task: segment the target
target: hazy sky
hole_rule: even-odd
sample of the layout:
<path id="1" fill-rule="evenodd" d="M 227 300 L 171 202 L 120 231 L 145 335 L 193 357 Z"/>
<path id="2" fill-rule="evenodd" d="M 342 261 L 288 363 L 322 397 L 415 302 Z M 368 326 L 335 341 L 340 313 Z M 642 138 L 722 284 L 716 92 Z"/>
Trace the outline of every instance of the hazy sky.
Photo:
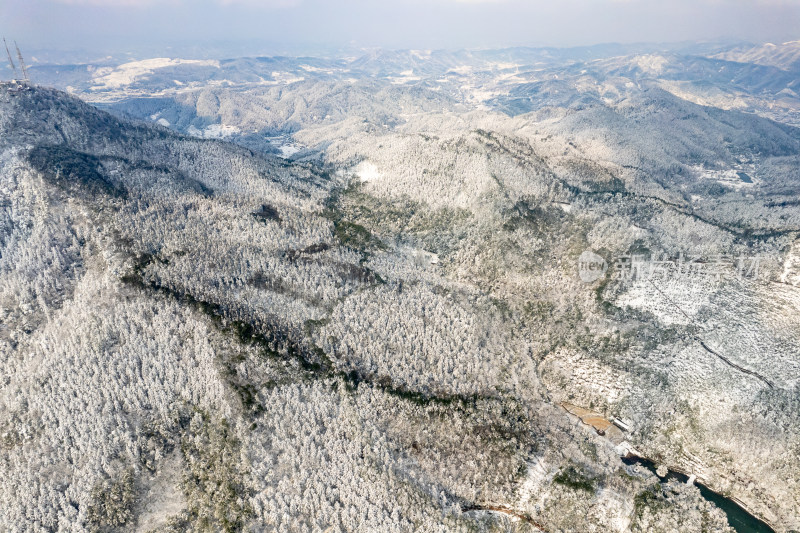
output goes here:
<path id="1" fill-rule="evenodd" d="M 48 47 L 93 49 L 102 51 L 146 44 L 155 45 L 254 40 L 283 46 L 316 45 L 399 48 L 445 48 L 520 45 L 577 45 L 607 42 L 665 42 L 735 38 L 756 41 L 783 41 L 800 39 L 800 0 L 528 0 L 93 0 L 0 0 L 0 33 L 17 40 L 24 49 Z"/>

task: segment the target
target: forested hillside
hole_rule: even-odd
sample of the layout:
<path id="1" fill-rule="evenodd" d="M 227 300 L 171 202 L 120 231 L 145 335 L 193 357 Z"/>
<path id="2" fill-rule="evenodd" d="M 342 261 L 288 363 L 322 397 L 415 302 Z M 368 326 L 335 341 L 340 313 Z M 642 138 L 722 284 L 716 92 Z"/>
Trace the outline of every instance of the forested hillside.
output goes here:
<path id="1" fill-rule="evenodd" d="M 622 456 L 634 454 L 695 478 L 783 532 L 800 528 L 800 363 L 796 356 L 800 322 L 799 130 L 764 111 L 772 86 L 746 109 L 706 105 L 674 88 L 697 90 L 696 77 L 708 64 L 667 58 L 658 67 L 671 73 L 632 88 L 627 82 L 654 65 L 606 60 L 560 68 L 561 78 L 497 64 L 507 56 L 475 55 L 399 54 L 306 64 L 311 79 L 270 87 L 221 88 L 214 83 L 152 98 L 134 95 L 113 104 L 114 116 L 55 89 L 0 90 L 0 529 L 16 531 L 662 531 L 731 531 L 727 516 L 690 484 L 657 476 Z M 584 277 L 586 257 L 605 265 L 598 276 Z M 463 61 L 492 78 L 465 77 Z M 348 81 L 346 68 L 378 76 Z M 276 58 L 268 68 L 301 68 Z M 171 67 L 212 69 L 218 66 L 175 63 Z M 502 79 L 531 77 L 509 89 Z"/>

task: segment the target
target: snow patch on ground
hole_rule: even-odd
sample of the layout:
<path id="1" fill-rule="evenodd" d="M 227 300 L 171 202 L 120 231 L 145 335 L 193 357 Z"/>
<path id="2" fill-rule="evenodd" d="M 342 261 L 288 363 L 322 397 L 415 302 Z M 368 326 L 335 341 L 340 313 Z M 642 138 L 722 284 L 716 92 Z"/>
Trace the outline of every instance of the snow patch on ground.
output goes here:
<path id="1" fill-rule="evenodd" d="M 750 187 L 754 185 L 753 180 L 750 175 L 738 169 L 714 170 L 710 170 L 700 166 L 695 166 L 691 169 L 696 172 L 700 179 L 714 180 L 724 185 L 737 189 L 746 187 Z"/>
<path id="2" fill-rule="evenodd" d="M 415 76 L 412 70 L 407 70 L 400 73 L 400 76 L 390 76 L 387 78 L 392 84 L 396 85 L 400 85 L 422 80 L 420 76 Z"/>
<path id="3" fill-rule="evenodd" d="M 643 55 L 635 58 L 634 61 L 636 65 L 642 70 L 648 73 L 659 74 L 663 72 L 665 66 L 669 63 L 668 59 L 662 56 L 654 55 Z"/>
<path id="4" fill-rule="evenodd" d="M 464 85 L 460 88 L 470 103 L 475 104 L 481 104 L 496 97 L 496 96 L 508 93 L 504 91 L 498 91 L 490 89 L 486 89 L 469 85 Z"/>
<path id="5" fill-rule="evenodd" d="M 279 84 L 292 84 L 298 82 L 304 81 L 306 79 L 301 76 L 296 76 L 295 74 L 288 72 L 272 71 L 271 75 L 274 81 Z"/>
<path id="6" fill-rule="evenodd" d="M 523 65 L 516 63 L 498 62 L 492 64 L 492 67 L 499 70 L 516 69 L 520 68 Z"/>
<path id="7" fill-rule="evenodd" d="M 538 457 L 529 463 L 527 468 L 526 477 L 519 490 L 519 499 L 518 506 L 522 508 L 531 508 L 537 503 L 541 504 L 545 501 L 543 496 L 547 493 L 546 488 L 550 483 L 554 473 L 543 457 Z"/>
<path id="8" fill-rule="evenodd" d="M 638 280 L 630 283 L 629 288 L 616 299 L 615 304 L 620 307 L 628 307 L 642 311 L 650 312 L 658 318 L 661 323 L 668 326 L 675 325 L 689 325 L 699 313 L 702 308 L 708 305 L 711 295 L 717 290 L 719 285 L 712 279 L 692 279 L 688 278 L 682 281 L 662 280 L 656 276 L 653 280 Z"/>
<path id="9" fill-rule="evenodd" d="M 291 144 L 287 145 L 283 145 L 279 146 L 279 151 L 280 149 L 282 157 L 290 157 L 300 151 L 300 148 L 296 145 Z"/>
<path id="10" fill-rule="evenodd" d="M 626 495 L 609 488 L 601 488 L 596 497 L 597 505 L 603 512 L 609 520 L 610 531 L 621 532 L 629 531 L 632 518 L 635 510 L 634 503 Z"/>
<path id="11" fill-rule="evenodd" d="M 529 81 L 518 75 L 519 73 L 516 69 L 512 72 L 505 72 L 498 75 L 494 77 L 494 82 L 499 84 L 502 83 L 508 83 L 520 84 Z"/>
<path id="12" fill-rule="evenodd" d="M 364 161 L 355 167 L 354 172 L 360 179 L 362 183 L 380 180 L 382 176 L 375 164 L 368 161 Z"/>
<path id="13" fill-rule="evenodd" d="M 94 72 L 93 79 L 96 85 L 90 89 L 94 91 L 101 90 L 119 89 L 131 84 L 141 77 L 151 74 L 157 69 L 184 65 L 220 67 L 218 60 L 190 60 L 163 58 L 154 58 L 145 60 L 126 63 L 115 67 L 105 67 L 99 68 Z"/>
<path id="14" fill-rule="evenodd" d="M 305 64 L 302 64 L 298 67 L 308 72 L 319 72 L 323 73 L 332 74 L 333 70 L 329 69 L 325 69 Z"/>
<path id="15" fill-rule="evenodd" d="M 212 124 L 201 130 L 191 124 L 187 129 L 187 133 L 192 136 L 210 139 L 223 139 L 239 133 L 240 131 L 238 127 L 219 124 Z"/>
<path id="16" fill-rule="evenodd" d="M 437 254 L 416 248 L 407 247 L 401 251 L 409 257 L 410 257 L 414 264 L 419 267 L 426 267 L 432 265 L 436 265 L 440 262 Z"/>
<path id="17" fill-rule="evenodd" d="M 473 67 L 468 65 L 463 65 L 449 69 L 447 73 L 453 73 L 463 75 L 467 75 L 471 73 L 473 69 Z"/>
<path id="18" fill-rule="evenodd" d="M 280 152 L 281 157 L 288 158 L 301 151 L 304 147 L 300 144 L 294 141 L 294 139 L 290 136 L 279 136 L 275 137 L 268 137 L 267 139 L 271 145 L 278 149 Z"/>
<path id="19" fill-rule="evenodd" d="M 170 517 L 178 515 L 184 508 L 186 504 L 183 494 L 179 487 L 182 475 L 182 460 L 180 453 L 176 450 L 162 461 L 156 474 L 148 480 L 147 475 L 143 476 L 142 483 L 145 487 L 144 497 L 140 500 L 141 512 L 139 517 L 136 531 L 146 532 L 154 530 L 165 525 Z"/>
<path id="20" fill-rule="evenodd" d="M 225 125 L 219 124 L 213 124 L 204 129 L 204 133 L 206 138 L 224 138 L 240 132 L 239 128 L 232 126 Z"/>

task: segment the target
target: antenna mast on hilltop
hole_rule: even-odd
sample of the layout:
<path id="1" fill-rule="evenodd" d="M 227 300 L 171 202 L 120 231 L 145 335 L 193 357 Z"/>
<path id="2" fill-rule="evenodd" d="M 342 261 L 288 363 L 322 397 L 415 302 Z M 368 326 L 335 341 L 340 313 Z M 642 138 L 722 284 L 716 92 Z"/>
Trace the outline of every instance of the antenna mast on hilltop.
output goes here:
<path id="1" fill-rule="evenodd" d="M 23 76 L 24 82 L 29 82 L 29 78 L 27 73 L 27 69 L 24 62 L 23 57 L 19 48 L 15 40 L 14 43 L 17 53 L 19 63 Z"/>
<path id="2" fill-rule="evenodd" d="M 14 73 L 15 80 L 18 76 L 18 73 L 9 50 L 5 37 L 3 37 L 3 39 L 8 58 L 11 67 Z"/>

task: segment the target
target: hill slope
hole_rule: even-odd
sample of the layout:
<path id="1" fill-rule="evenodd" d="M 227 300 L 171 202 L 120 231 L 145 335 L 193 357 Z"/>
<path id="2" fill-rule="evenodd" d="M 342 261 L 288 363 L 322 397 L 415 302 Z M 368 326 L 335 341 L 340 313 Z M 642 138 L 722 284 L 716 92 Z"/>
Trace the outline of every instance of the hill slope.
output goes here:
<path id="1" fill-rule="evenodd" d="M 427 117 L 378 133 L 362 122 L 345 144 L 323 129 L 305 132 L 328 146 L 324 164 L 291 162 L 222 142 L 180 136 L 161 127 L 119 120 L 60 92 L 38 88 L 13 94 L 0 90 L 0 348 L 0 523 L 10 530 L 251 530 L 462 531 L 500 529 L 672 531 L 675 525 L 726 532 L 725 516 L 689 485 L 657 482 L 653 474 L 621 462 L 618 445 L 624 440 L 661 463 L 695 472 L 712 487 L 729 492 L 781 529 L 797 527 L 797 438 L 796 286 L 772 283 L 769 276 L 796 275 L 793 204 L 780 221 L 750 217 L 745 228 L 721 222 L 719 205 L 703 197 L 713 215 L 665 196 L 645 194 L 654 183 L 626 171 L 618 161 L 593 157 L 555 130 L 549 140 L 533 126 L 498 122 L 496 117 Z M 764 279 L 675 278 L 664 283 L 620 278 L 613 258 L 646 250 L 681 253 L 689 241 L 704 255 L 774 254 L 763 266 Z M 561 402 L 584 406 L 602 419 L 626 418 L 631 428 L 599 435 L 560 406 Z M 577 277 L 578 256 L 588 248 L 604 254 L 615 276 L 585 284 Z M 767 158 L 797 157 L 795 130 L 761 122 L 782 144 L 755 147 Z M 614 111 L 625 121 L 634 113 L 623 105 Z"/>

